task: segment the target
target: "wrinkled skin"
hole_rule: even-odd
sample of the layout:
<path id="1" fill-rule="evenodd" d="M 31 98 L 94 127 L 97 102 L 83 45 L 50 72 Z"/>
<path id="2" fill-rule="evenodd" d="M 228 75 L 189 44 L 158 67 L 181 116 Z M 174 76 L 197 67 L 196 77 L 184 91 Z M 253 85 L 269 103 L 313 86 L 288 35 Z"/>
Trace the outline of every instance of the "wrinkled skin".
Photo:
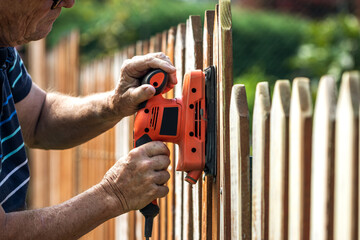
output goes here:
<path id="1" fill-rule="evenodd" d="M 111 194 L 117 198 L 120 205 L 118 209 L 122 209 L 126 212 L 143 208 L 154 199 L 164 197 L 169 191 L 168 187 L 163 185 L 169 180 L 170 175 L 166 170 L 170 163 L 169 156 L 170 152 L 164 143 L 158 142 L 151 142 L 132 150 L 127 156 L 119 160 L 105 175 L 102 182 L 104 187 Z"/>
<path id="2" fill-rule="evenodd" d="M 4 47 L 9 46 L 15 46 L 43 38 L 51 31 L 53 24 L 60 13 L 62 7 L 71 8 L 74 4 L 75 0 L 64 0 L 55 10 L 51 10 L 53 0 L 33 0 L 29 1 L 21 0 L 2 0 L 0 6 L 0 46 Z"/>
<path id="3" fill-rule="evenodd" d="M 117 161 L 100 182 L 82 193 L 61 204 L 45 208 L 8 213 L 0 206 L 0 239 L 77 239 L 108 219 L 133 210 L 142 208 L 156 198 L 164 197 L 168 192 L 168 188 L 164 185 L 170 177 L 166 170 L 170 162 L 168 148 L 162 142 L 150 142 L 131 151 L 125 156 Z M 122 66 L 118 83 L 114 90 L 79 98 L 56 93 L 48 93 L 33 83 L 30 93 L 22 100 L 16 104 L 16 108 L 25 142 L 30 147 L 49 149 L 63 149 L 73 147 L 89 140 L 111 128 L 124 117 L 134 114 L 137 110 L 140 103 L 149 99 L 154 95 L 155 89 L 150 85 L 139 86 L 139 78 L 152 68 L 160 68 L 169 73 L 170 77 L 167 88 L 171 88 L 177 83 L 175 70 L 168 57 L 161 53 L 153 53 L 143 56 L 138 56 L 126 61 Z M 59 15 L 62 7 L 69 8 L 74 5 L 74 0 L 63 0 L 57 8 L 51 11 L 53 0 L 1 0 L 0 5 L 0 47 L 7 47 L 14 46 L 43 38 L 49 33 L 55 20 Z"/>

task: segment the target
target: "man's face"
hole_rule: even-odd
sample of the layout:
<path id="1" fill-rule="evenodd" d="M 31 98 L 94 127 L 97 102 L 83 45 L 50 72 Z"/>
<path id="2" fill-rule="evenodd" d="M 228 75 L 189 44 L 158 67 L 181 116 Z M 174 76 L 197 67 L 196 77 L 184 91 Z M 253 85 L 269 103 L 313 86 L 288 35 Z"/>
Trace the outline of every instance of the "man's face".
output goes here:
<path id="1" fill-rule="evenodd" d="M 63 6 L 69 8 L 73 6 L 75 0 L 63 0 L 56 9 L 51 9 L 54 0 L 0 0 L 0 46 L 14 46 L 26 43 L 34 40 L 38 40 L 47 36 L 51 29 L 54 22 L 59 15 Z"/>

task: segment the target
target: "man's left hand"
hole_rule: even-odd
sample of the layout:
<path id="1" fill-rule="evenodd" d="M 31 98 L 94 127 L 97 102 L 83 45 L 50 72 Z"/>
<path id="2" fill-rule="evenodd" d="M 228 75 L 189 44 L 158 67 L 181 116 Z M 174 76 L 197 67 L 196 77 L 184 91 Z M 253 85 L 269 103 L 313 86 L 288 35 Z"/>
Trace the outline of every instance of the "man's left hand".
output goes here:
<path id="1" fill-rule="evenodd" d="M 170 74 L 167 88 L 171 90 L 177 82 L 176 75 L 176 70 L 167 56 L 163 53 L 151 53 L 143 56 L 136 56 L 131 59 L 125 61 L 121 69 L 120 78 L 113 95 L 110 99 L 110 104 L 111 108 L 115 113 L 118 116 L 122 118 L 134 114 L 138 109 L 138 105 L 143 102 L 151 98 L 155 93 L 155 88 L 149 84 L 140 85 L 139 79 L 152 69 L 159 68 Z"/>

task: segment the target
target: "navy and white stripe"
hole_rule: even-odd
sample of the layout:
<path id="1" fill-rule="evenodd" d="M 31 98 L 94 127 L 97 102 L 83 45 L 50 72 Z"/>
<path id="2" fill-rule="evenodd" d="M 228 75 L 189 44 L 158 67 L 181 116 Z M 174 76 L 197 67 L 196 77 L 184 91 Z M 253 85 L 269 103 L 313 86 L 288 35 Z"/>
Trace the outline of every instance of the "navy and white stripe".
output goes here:
<path id="1" fill-rule="evenodd" d="M 0 122 L 0 204 L 6 212 L 21 210 L 26 207 L 25 201 L 30 177 L 27 158 L 23 139 L 15 107 L 15 104 L 25 98 L 31 89 L 32 81 L 17 51 L 13 48 L 7 48 L 8 52 L 8 56 L 6 60 L 6 67 L 0 69 L 0 85 L 2 82 L 2 98 Z"/>

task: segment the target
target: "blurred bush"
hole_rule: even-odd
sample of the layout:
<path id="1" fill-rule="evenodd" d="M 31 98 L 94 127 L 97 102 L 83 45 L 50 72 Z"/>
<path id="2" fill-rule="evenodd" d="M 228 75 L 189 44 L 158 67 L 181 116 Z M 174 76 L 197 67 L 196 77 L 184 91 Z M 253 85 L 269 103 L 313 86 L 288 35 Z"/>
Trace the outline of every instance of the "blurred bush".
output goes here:
<path id="1" fill-rule="evenodd" d="M 352 15 L 337 15 L 318 21 L 309 22 L 306 30 L 304 33 L 302 43 L 292 61 L 292 68 L 305 76 L 309 76 L 318 81 L 322 75 L 330 74 L 339 80 L 344 71 L 359 69 L 360 63 L 360 24 L 358 19 Z"/>
<path id="2" fill-rule="evenodd" d="M 252 97 L 257 81 L 269 81 L 271 88 L 277 79 L 292 79 L 297 76 L 305 76 L 316 82 L 323 74 L 331 74 L 338 78 L 344 71 L 358 68 L 360 63 L 360 24 L 358 19 L 351 15 L 341 15 L 329 17 L 323 20 L 313 20 L 277 12 L 253 11 L 232 7 L 233 30 L 234 83 L 244 83 L 248 92 L 249 104 L 254 101 Z M 59 38 L 75 28 L 79 29 L 81 34 L 81 51 L 82 61 L 89 61 L 100 56 L 107 55 L 128 45 L 133 44 L 138 40 L 148 39 L 153 35 L 181 23 L 185 23 L 189 15 L 200 15 L 203 20 L 204 10 L 213 9 L 217 1 L 195 2 L 172 0 L 140 0 L 136 1 L 126 0 L 83 0 L 76 3 L 75 7 L 71 9 L 65 9 L 54 25 L 54 29 L 48 37 L 48 43 L 51 48 Z"/>
<path id="3" fill-rule="evenodd" d="M 59 38 L 65 35 L 74 28 L 79 29 L 81 34 L 81 49 L 82 61 L 88 61 L 100 56 L 109 54 L 128 45 L 133 44 L 138 40 L 148 39 L 153 35 L 168 29 L 181 23 L 185 23 L 189 15 L 199 15 L 203 16 L 206 9 L 214 9 L 215 3 L 203 2 L 194 4 L 189 2 L 158 0 L 139 0 L 135 1 L 129 0 L 96 0 L 83 0 L 75 3 L 77 4 L 71 9 L 64 9 L 61 15 L 55 23 L 52 31 L 48 37 L 48 43 L 49 47 L 55 45 Z"/>

